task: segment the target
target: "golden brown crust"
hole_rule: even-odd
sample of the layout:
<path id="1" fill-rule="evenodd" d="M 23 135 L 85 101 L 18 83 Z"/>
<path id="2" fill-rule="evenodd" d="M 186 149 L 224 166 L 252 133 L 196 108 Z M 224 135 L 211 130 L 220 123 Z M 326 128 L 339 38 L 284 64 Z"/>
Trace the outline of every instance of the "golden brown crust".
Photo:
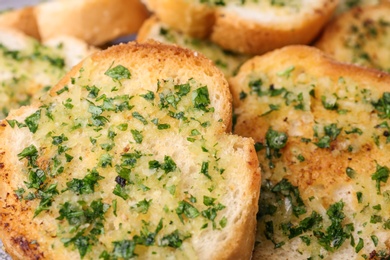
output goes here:
<path id="1" fill-rule="evenodd" d="M 210 34 L 214 23 L 214 8 L 207 5 L 196 2 L 184 0 L 145 0 L 144 2 L 151 11 L 162 21 L 171 27 L 176 29 L 193 37 L 204 38 Z"/>
<path id="2" fill-rule="evenodd" d="M 34 11 L 34 7 L 25 7 L 25 8 L 9 11 L 4 13 L 0 15 L 0 27 L 10 27 L 18 30 L 26 34 L 39 40 L 40 36 L 38 28 Z"/>
<path id="3" fill-rule="evenodd" d="M 43 3 L 35 7 L 35 11 L 38 25 L 42 40 L 48 39 L 58 35 L 70 35 L 83 40 L 89 44 L 97 46 L 101 45 L 120 36 L 132 34 L 136 32 L 148 15 L 146 8 L 137 0 L 89 0 L 85 1 L 58 1 Z"/>
<path id="4" fill-rule="evenodd" d="M 311 43 L 331 17 L 334 10 L 337 5 L 337 1 L 324 1 L 322 6 L 307 13 L 303 14 L 288 22 L 273 23 L 261 22 L 242 17 L 240 15 L 222 8 L 217 11 L 216 20 L 211 37 L 210 39 L 225 49 L 250 54 L 262 54 L 268 51 L 288 45 L 297 44 L 307 44 Z"/>

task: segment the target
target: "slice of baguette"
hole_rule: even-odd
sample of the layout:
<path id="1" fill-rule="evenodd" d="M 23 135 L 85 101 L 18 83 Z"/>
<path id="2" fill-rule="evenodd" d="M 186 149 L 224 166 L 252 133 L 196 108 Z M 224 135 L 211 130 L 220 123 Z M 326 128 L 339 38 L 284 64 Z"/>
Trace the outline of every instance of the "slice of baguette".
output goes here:
<path id="1" fill-rule="evenodd" d="M 0 13 L 0 27 L 7 27 L 15 29 L 20 31 L 27 35 L 35 38 L 40 39 L 38 27 L 36 21 L 34 11 L 34 7 L 25 7 L 25 8 L 3 11 L 5 12 Z"/>
<path id="2" fill-rule="evenodd" d="M 44 40 L 60 35 L 69 35 L 81 39 L 91 45 L 98 46 L 115 39 L 120 36 L 132 34 L 136 32 L 148 15 L 147 10 L 139 0 L 85 0 L 81 1 L 77 0 L 58 0 L 39 4 L 35 8 L 35 12 L 41 38 Z"/>
<path id="3" fill-rule="evenodd" d="M 383 2 L 382 4 L 371 6 L 354 8 L 348 12 L 343 14 L 338 17 L 327 27 L 322 36 L 317 43 L 316 46 L 336 59 L 343 62 L 352 63 L 363 66 L 382 70 L 388 72 L 390 72 L 390 2 Z"/>
<path id="4" fill-rule="evenodd" d="M 229 77 L 235 74 L 242 63 L 251 57 L 248 55 L 238 54 L 226 51 L 222 49 L 217 45 L 209 41 L 196 38 L 183 34 L 161 22 L 156 16 L 152 16 L 142 26 L 137 35 L 137 41 L 143 42 L 149 39 L 153 39 L 157 41 L 169 44 L 174 44 L 200 52 L 213 61 L 216 66 L 223 72 L 226 77 Z"/>
<path id="5" fill-rule="evenodd" d="M 0 119 L 3 119 L 8 113 L 12 109 L 18 108 L 23 105 L 27 105 L 36 100 L 49 88 L 57 83 L 68 70 L 79 62 L 84 58 L 96 50 L 85 43 L 79 40 L 69 36 L 63 36 L 54 38 L 42 44 L 36 40 L 10 28 L 0 28 L 0 66 L 1 70 L 0 77 L 1 81 L 0 90 Z"/>
<path id="6" fill-rule="evenodd" d="M 336 6 L 339 0 L 310 0 L 300 1 L 248 1 L 244 4 L 238 4 L 234 1 L 227 1 L 226 5 L 218 9 L 215 23 L 211 36 L 211 40 L 225 49 L 250 54 L 261 54 L 274 49 L 293 44 L 307 44 L 311 43 L 331 17 Z"/>
<path id="7" fill-rule="evenodd" d="M 230 80 L 236 116 L 235 134 L 254 138 L 262 171 L 262 187 L 258 218 L 257 245 L 253 259 L 350 259 L 387 259 L 389 255 L 389 209 L 390 183 L 388 179 L 390 172 L 389 115 L 390 75 L 374 70 L 369 70 L 336 62 L 314 48 L 305 46 L 289 46 L 250 60 L 243 65 L 237 75 Z"/>
<path id="8" fill-rule="evenodd" d="M 15 110 L 0 127 L 0 236 L 8 252 L 17 259 L 113 259 L 128 259 L 137 255 L 139 259 L 249 259 L 253 250 L 260 176 L 253 139 L 228 134 L 231 117 L 231 96 L 224 75 L 203 55 L 173 46 L 148 42 L 143 44 L 131 43 L 112 47 L 88 58 L 71 70 L 39 105 Z"/>
<path id="9" fill-rule="evenodd" d="M 211 33 L 213 25 L 215 21 L 214 8 L 212 5 L 201 3 L 201 1 L 185 0 L 142 0 L 149 10 L 150 10 L 162 21 L 169 26 L 181 32 L 194 37 L 201 38 L 205 38 Z"/>
<path id="10" fill-rule="evenodd" d="M 148 7 L 163 22 L 185 33 L 195 36 L 209 36 L 211 40 L 227 50 L 250 54 L 260 54 L 290 44 L 310 44 L 331 17 L 339 0 L 326 0 L 316 1 L 312 0 L 282 1 L 256 1 L 252 0 L 242 1 L 227 0 L 223 1 L 167 0 L 144 0 Z M 191 31 L 191 27 L 195 32 Z"/>

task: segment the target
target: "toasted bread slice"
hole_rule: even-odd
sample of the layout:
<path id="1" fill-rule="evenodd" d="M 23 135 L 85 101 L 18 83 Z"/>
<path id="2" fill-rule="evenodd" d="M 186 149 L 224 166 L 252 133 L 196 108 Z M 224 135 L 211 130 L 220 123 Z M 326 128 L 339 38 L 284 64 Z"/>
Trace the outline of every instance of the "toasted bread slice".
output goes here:
<path id="1" fill-rule="evenodd" d="M 211 40 L 225 49 L 250 54 L 261 54 L 274 49 L 293 44 L 307 44 L 311 43 L 331 17 L 338 1 L 334 0 L 310 1 L 248 1 L 244 4 L 239 4 L 234 1 L 227 1 L 226 5 L 218 9 L 215 23 L 211 37 Z"/>
<path id="2" fill-rule="evenodd" d="M 229 77 L 236 73 L 239 67 L 242 63 L 251 57 L 248 55 L 238 54 L 223 50 L 217 45 L 207 40 L 198 39 L 184 34 L 170 27 L 163 23 L 154 15 L 145 22 L 137 34 L 137 41 L 143 42 L 149 39 L 153 39 L 157 41 L 170 44 L 174 44 L 200 52 L 213 61 L 216 66 L 223 72 L 226 77 Z"/>
<path id="3" fill-rule="evenodd" d="M 231 117 L 231 98 L 227 83 L 222 73 L 206 58 L 189 50 L 153 42 L 140 44 L 134 42 L 113 47 L 92 56 L 73 68 L 38 106 L 27 107 L 14 111 L 0 126 L 0 236 L 8 252 L 15 258 L 32 259 L 96 259 L 100 257 L 110 259 L 138 257 L 144 259 L 174 258 L 179 259 L 249 259 L 253 250 L 260 176 L 253 139 L 228 134 Z"/>
<path id="4" fill-rule="evenodd" d="M 60 35 L 69 35 L 80 39 L 92 45 L 97 46 L 101 45 L 115 39 L 120 36 L 132 34 L 138 30 L 148 15 L 147 10 L 139 0 L 86 0 L 82 1 L 76 0 L 68 0 L 66 1 L 58 0 L 39 4 L 35 8 L 35 12 L 41 38 L 44 40 Z"/>
<path id="5" fill-rule="evenodd" d="M 0 119 L 3 119 L 11 109 L 19 108 L 20 106 L 29 104 L 35 100 L 49 88 L 57 83 L 68 70 L 79 62 L 88 55 L 97 50 L 79 40 L 69 36 L 56 37 L 42 44 L 36 40 L 10 28 L 2 28 L 0 31 L 0 66 L 1 70 L 0 77 L 1 81 L 0 90 Z"/>
<path id="6" fill-rule="evenodd" d="M 379 69 L 385 71 L 390 72 L 390 2 L 384 2 L 378 5 L 363 7 L 357 7 L 338 17 L 328 26 L 316 46 L 336 59 L 343 62 L 352 63 L 367 67 Z"/>
<path id="7" fill-rule="evenodd" d="M 20 8 L 22 9 L 8 10 L 0 14 L 0 27 L 9 27 L 17 30 L 22 32 L 27 35 L 35 38 L 40 39 L 38 27 L 36 21 L 33 7 Z"/>
<path id="8" fill-rule="evenodd" d="M 339 63 L 329 58 L 315 48 L 306 46 L 289 46 L 252 59 L 244 64 L 237 75 L 230 80 L 236 116 L 235 134 L 254 138 L 262 171 L 262 187 L 258 221 L 257 244 L 253 259 L 360 259 L 366 257 L 373 259 L 386 259 L 389 255 L 389 203 L 390 185 L 388 181 L 390 162 L 388 155 L 390 151 L 389 137 L 390 75 L 381 72 Z"/>
<path id="9" fill-rule="evenodd" d="M 162 21 L 169 26 L 185 34 L 199 38 L 206 38 L 211 33 L 212 27 L 215 21 L 214 7 L 211 5 L 202 3 L 201 1 L 185 0 L 142 0 L 149 10 L 150 10 Z"/>
<path id="10" fill-rule="evenodd" d="M 163 22 L 187 34 L 199 37 L 210 35 L 211 40 L 227 50 L 250 54 L 260 54 L 290 44 L 308 44 L 313 40 L 331 17 L 339 0 L 326 0 L 316 1 L 312 0 L 282 1 L 257 1 L 253 0 L 245 1 L 232 0 L 218 1 L 208 1 L 182 0 L 178 1 L 170 0 L 145 0 L 148 7 Z M 191 31 L 191 27 L 195 32 Z"/>

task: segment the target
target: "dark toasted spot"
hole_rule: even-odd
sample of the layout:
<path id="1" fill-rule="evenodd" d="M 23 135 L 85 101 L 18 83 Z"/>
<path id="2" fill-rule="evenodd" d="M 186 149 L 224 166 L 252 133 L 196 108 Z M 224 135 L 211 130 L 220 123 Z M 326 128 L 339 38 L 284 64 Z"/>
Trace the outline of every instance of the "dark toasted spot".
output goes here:
<path id="1" fill-rule="evenodd" d="M 115 179 L 116 183 L 117 183 L 122 187 L 124 187 L 126 184 L 126 179 L 123 178 L 119 176 L 118 175 Z"/>
<path id="2" fill-rule="evenodd" d="M 12 239 L 15 244 L 19 245 L 19 246 L 23 251 L 27 251 L 30 250 L 29 243 L 25 238 L 26 237 L 20 236 L 18 237 L 13 237 Z"/>

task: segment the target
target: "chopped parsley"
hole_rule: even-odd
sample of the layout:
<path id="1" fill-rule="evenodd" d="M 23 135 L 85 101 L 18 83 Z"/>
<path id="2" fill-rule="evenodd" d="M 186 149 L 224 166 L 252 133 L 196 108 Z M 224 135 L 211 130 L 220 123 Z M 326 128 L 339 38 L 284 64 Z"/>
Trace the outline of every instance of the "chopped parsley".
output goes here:
<path id="1" fill-rule="evenodd" d="M 25 123 L 31 132 L 34 133 L 37 131 L 39 124 L 39 122 L 41 114 L 41 110 L 38 110 L 32 114 L 25 119 Z"/>
<path id="2" fill-rule="evenodd" d="M 115 81 L 119 81 L 123 79 L 129 79 L 131 78 L 131 74 L 129 70 L 125 67 L 121 65 L 117 65 L 116 67 L 108 69 L 104 74 L 110 77 Z"/>

